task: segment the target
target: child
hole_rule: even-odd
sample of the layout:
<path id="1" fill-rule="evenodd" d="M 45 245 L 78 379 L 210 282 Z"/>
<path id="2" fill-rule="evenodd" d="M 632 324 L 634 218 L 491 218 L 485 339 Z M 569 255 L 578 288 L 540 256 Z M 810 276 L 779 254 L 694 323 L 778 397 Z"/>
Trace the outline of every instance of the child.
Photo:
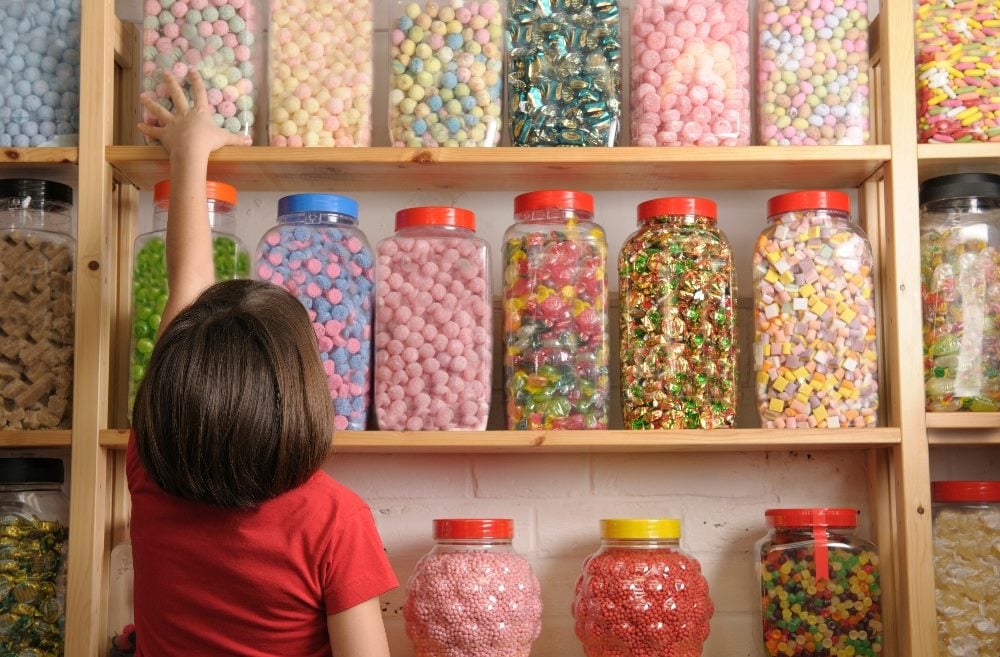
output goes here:
<path id="1" fill-rule="evenodd" d="M 166 248 L 170 290 L 158 341 L 134 405 L 134 435 L 128 445 L 127 472 L 132 501 L 131 533 L 135 576 L 135 620 L 138 654 L 147 657 L 188 657 L 192 655 L 389 657 L 378 597 L 398 584 L 385 555 L 368 506 L 356 495 L 319 469 L 331 446 L 332 408 L 314 334 L 304 308 L 285 290 L 261 282 L 231 281 L 215 284 L 205 187 L 209 154 L 221 146 L 249 144 L 249 139 L 226 132 L 214 124 L 199 73 L 188 75 L 195 104 L 190 107 L 177 81 L 165 75 L 175 110 L 172 114 L 145 95 L 140 100 L 163 126 L 140 125 L 141 133 L 160 142 L 170 154 L 171 186 Z"/>

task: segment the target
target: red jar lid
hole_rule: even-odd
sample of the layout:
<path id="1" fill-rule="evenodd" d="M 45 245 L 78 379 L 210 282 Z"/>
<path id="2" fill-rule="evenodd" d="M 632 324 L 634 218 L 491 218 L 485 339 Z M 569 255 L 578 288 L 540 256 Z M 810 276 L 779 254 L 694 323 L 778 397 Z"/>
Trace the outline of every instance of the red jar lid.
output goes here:
<path id="1" fill-rule="evenodd" d="M 850 213 L 850 197 L 845 193 L 833 190 L 811 190 L 787 193 L 773 197 L 768 200 L 768 217 L 795 211 L 823 209 L 840 211 Z"/>
<path id="2" fill-rule="evenodd" d="M 513 519 L 433 519 L 433 534 L 435 539 L 503 539 L 508 540 L 513 538 Z"/>
<path id="3" fill-rule="evenodd" d="M 563 209 L 574 209 L 593 213 L 594 209 L 593 197 L 589 194 L 584 192 L 561 190 L 545 190 L 521 194 L 516 197 L 514 203 L 515 213 L 554 208 Z"/>
<path id="4" fill-rule="evenodd" d="M 709 199 L 698 197 L 664 197 L 642 202 L 637 208 L 638 220 L 640 224 L 646 220 L 659 216 L 672 215 L 684 216 L 689 215 L 703 216 L 715 221 L 717 217 L 717 206 L 715 202 Z"/>
<path id="5" fill-rule="evenodd" d="M 769 509 L 765 511 L 765 516 L 772 527 L 777 528 L 795 528 L 800 527 L 811 528 L 816 527 L 853 528 L 857 526 L 857 520 L 858 510 L 849 508 L 793 508 L 791 509 Z"/>
<path id="6" fill-rule="evenodd" d="M 397 212 L 395 216 L 395 230 L 416 226 L 437 225 L 456 226 L 475 231 L 475 215 L 472 211 L 462 208 L 443 206 L 425 206 L 404 209 Z"/>
<path id="7" fill-rule="evenodd" d="M 1000 481 L 937 481 L 931 483 L 932 502 L 1000 502 Z"/>
<path id="8" fill-rule="evenodd" d="M 236 205 L 237 201 L 237 190 L 232 186 L 224 183 L 212 181 L 206 181 L 206 195 L 209 200 L 223 201 L 232 205 Z M 154 202 L 168 201 L 170 192 L 170 180 L 164 180 L 157 183 L 154 187 Z"/>

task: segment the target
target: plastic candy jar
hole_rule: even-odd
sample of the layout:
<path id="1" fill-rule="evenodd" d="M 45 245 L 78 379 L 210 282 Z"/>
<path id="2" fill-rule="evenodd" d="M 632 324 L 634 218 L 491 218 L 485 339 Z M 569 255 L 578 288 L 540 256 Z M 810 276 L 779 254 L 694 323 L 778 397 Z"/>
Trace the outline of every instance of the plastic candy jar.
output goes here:
<path id="1" fill-rule="evenodd" d="M 669 0 L 636 0 L 632 7 L 631 58 L 631 136 L 633 146 L 749 145 L 751 132 L 750 107 L 751 103 L 750 78 L 749 9 L 748 0 L 694 0 L 682 5 Z"/>
<path id="2" fill-rule="evenodd" d="M 432 550 L 419 561 L 408 583 L 408 591 L 403 610 L 406 632 L 414 646 L 414 657 L 529 657 L 533 641 L 540 635 L 542 604 L 539 584 L 528 562 L 512 549 L 513 521 L 509 519 L 435 519 L 433 523 L 435 544 Z"/>
<path id="3" fill-rule="evenodd" d="M 619 25 L 620 9 L 618 0 L 510 0 L 507 21 L 508 123 L 513 146 L 613 146 L 617 144 L 621 117 L 621 76 L 622 42 Z"/>
<path id="4" fill-rule="evenodd" d="M 420 147 L 449 146 L 495 146 L 500 142 L 501 132 L 503 53 L 503 17 L 499 0 L 446 0 L 440 3 L 434 0 L 401 1 L 395 2 L 390 31 L 389 112 L 390 139 L 395 146 Z"/>
<path id="5" fill-rule="evenodd" d="M 868 0 L 818 1 L 789 3 L 785 0 L 762 0 L 758 4 L 758 53 L 757 70 L 758 118 L 761 144 L 769 145 L 859 145 L 868 143 L 870 138 L 870 98 L 871 92 L 868 35 Z"/>
<path id="6" fill-rule="evenodd" d="M 759 415 L 765 428 L 846 427 L 871 427 L 877 424 L 878 395 L 874 266 L 871 248 L 861 229 L 850 221 L 850 199 L 840 191 L 821 191 L 790 192 L 768 200 L 768 225 L 756 242 L 753 259 L 755 329 L 754 360 Z"/>
<path id="7" fill-rule="evenodd" d="M 680 550 L 681 527 L 678 519 L 601 519 L 601 548 L 585 560 L 582 574 L 577 580 L 572 608 L 576 634 L 582 643 L 587 657 L 698 657 L 708 636 L 714 607 L 699 561 Z"/>
<path id="8" fill-rule="evenodd" d="M 307 0 L 271 0 L 269 43 L 269 91 L 268 138 L 271 146 L 367 146 L 371 144 L 373 8 L 371 0 L 334 0 L 324 3 Z"/>
<path id="9" fill-rule="evenodd" d="M 507 428 L 512 429 L 606 429 L 608 424 L 608 349 L 606 265 L 607 251 L 605 231 L 593 221 L 593 198 L 587 193 L 569 191 L 542 191 L 523 194 L 515 197 L 515 223 L 505 231 L 503 248 L 504 360 Z"/>
<path id="10" fill-rule="evenodd" d="M 835 656 L 847 654 L 877 656 L 882 654 L 883 633 L 880 598 L 879 561 L 876 549 L 871 543 L 855 536 L 858 511 L 851 509 L 824 508 L 770 509 L 764 513 L 771 529 L 766 537 L 756 543 L 757 567 L 760 582 L 763 654 L 769 657 L 783 657 L 790 654 Z"/>
<path id="11" fill-rule="evenodd" d="M 154 186 L 154 230 L 137 237 L 134 246 L 132 293 L 132 352 L 130 372 L 129 405 L 130 410 L 138 388 L 143 378 L 152 353 L 168 294 L 168 282 L 165 246 L 170 189 L 169 180 L 163 180 Z M 250 255 L 235 234 L 235 217 L 237 201 L 237 190 L 228 184 L 206 181 L 208 221 L 212 229 L 214 269 L 217 281 L 247 278 L 250 272 Z"/>
<path id="12" fill-rule="evenodd" d="M 939 481 L 932 484 L 934 557 L 938 636 L 938 654 L 942 657 L 980 657 L 1000 654 L 1000 572 L 997 568 L 997 547 L 1000 543 L 1000 481 Z"/>
<path id="13" fill-rule="evenodd" d="M 1000 175 L 969 173 L 944 176 L 925 181 L 920 188 L 921 216 L 921 287 L 923 303 L 923 334 L 926 407 L 927 411 L 1000 411 L 1000 325 L 996 319 L 1000 314 Z"/>
<path id="14" fill-rule="evenodd" d="M 376 248 L 377 263 L 375 293 L 375 359 L 374 402 L 378 427 L 384 430 L 484 430 L 487 422 L 490 404 L 492 359 L 492 317 L 489 251 L 487 243 L 475 234 L 475 215 L 469 210 L 451 207 L 415 207 L 396 212 L 396 234 L 381 241 Z"/>
<path id="15" fill-rule="evenodd" d="M 0 585 L 6 593 L 0 600 L 0 615 L 4 628 L 0 636 L 0 653 L 7 655 L 63 655 L 69 501 L 60 488 L 65 478 L 62 459 L 42 458 L 2 458 L 0 462 L 0 534 L 3 538 L 2 548 L 4 569 L 0 576 Z"/>
<path id="16" fill-rule="evenodd" d="M 258 279 L 283 287 L 296 296 L 305 307 L 316 331 L 320 355 L 327 377 L 334 406 L 334 423 L 337 430 L 361 430 L 365 428 L 368 409 L 373 299 L 374 289 L 373 255 L 366 238 L 357 225 L 358 207 L 356 201 L 347 197 L 329 194 L 297 194 L 279 199 L 277 225 L 265 233 L 257 248 L 255 270 Z"/>
<path id="17" fill-rule="evenodd" d="M 0 147 L 77 146 L 79 131 L 81 4 L 79 0 L 44 0 L 37 2 L 25 0 L 6 0 L 0 3 L 0 23 L 4 29 L 0 49 Z"/>
<path id="18" fill-rule="evenodd" d="M 0 430 L 69 428 L 71 419 L 72 401 L 74 325 L 74 266 L 76 247 L 71 232 L 72 189 L 61 183 L 43 180 L 12 179 L 0 181 L 0 309 L 0 422 Z"/>
<path id="19" fill-rule="evenodd" d="M 168 87 L 161 78 L 165 71 L 181 80 L 192 68 L 202 73 L 215 123 L 234 133 L 253 136 L 264 62 L 263 20 L 259 0 L 220 0 L 187 2 L 183 0 L 147 0 L 144 4 L 143 38 L 143 90 L 153 92 L 159 103 L 172 110 Z M 146 111 L 144 121 L 157 125 L 157 119 Z"/>
<path id="20" fill-rule="evenodd" d="M 734 266 L 731 245 L 716 224 L 716 204 L 711 200 L 694 197 L 667 197 L 646 201 L 638 206 L 639 230 L 627 238 L 618 260 L 620 288 L 621 393 L 625 428 L 634 429 L 732 428 L 736 417 L 737 369 Z"/>
<path id="21" fill-rule="evenodd" d="M 983 141 L 1000 141 L 1000 106 L 996 90 L 1000 83 L 1000 28 L 1000 4 L 992 0 L 974 0 L 957 4 L 946 0 L 916 0 L 916 41 L 918 140 L 922 143 L 941 143 Z"/>
<path id="22" fill-rule="evenodd" d="M 134 633 L 134 577 L 131 542 L 127 540 L 116 544 L 110 554 L 108 600 L 108 626 L 112 645 L 120 650 L 126 649 L 129 640 L 129 627 Z M 111 652 L 112 657 L 117 653 Z"/>

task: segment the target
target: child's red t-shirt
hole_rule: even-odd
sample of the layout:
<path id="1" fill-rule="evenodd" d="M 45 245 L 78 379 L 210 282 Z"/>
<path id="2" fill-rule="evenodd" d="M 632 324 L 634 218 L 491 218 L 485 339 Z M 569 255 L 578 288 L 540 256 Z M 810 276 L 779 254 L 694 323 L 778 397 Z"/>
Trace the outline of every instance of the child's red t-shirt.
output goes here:
<path id="1" fill-rule="evenodd" d="M 139 656 L 152 657 L 187 657 L 198 655 L 329 657 L 331 653 L 326 616 L 341 612 L 398 586 L 367 505 L 357 495 L 320 470 L 304 484 L 250 510 L 233 510 L 187 501 L 165 493 L 149 476 L 141 464 L 133 435 L 128 442 L 126 471 L 132 500 L 131 536 L 135 580 L 134 604 Z"/>

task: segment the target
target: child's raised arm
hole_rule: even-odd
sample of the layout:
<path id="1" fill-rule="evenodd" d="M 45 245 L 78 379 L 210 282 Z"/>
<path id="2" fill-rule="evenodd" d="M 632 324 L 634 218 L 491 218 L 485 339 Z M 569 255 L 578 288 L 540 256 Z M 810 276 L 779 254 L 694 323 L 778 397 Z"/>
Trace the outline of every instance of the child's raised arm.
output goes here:
<path id="1" fill-rule="evenodd" d="M 389 657 L 389 650 L 378 596 L 339 613 L 327 617 L 333 657 Z"/>
<path id="2" fill-rule="evenodd" d="M 211 153 L 224 146 L 250 145 L 250 136 L 234 134 L 216 125 L 212 117 L 203 81 L 199 73 L 192 69 L 186 75 L 191 87 L 194 106 L 190 105 L 178 81 L 168 73 L 164 75 L 164 81 L 168 86 L 175 111 L 171 113 L 146 94 L 140 96 L 141 104 L 162 124 L 158 126 L 141 123 L 138 128 L 144 135 L 161 143 L 170 156 L 170 189 L 166 246 L 169 297 L 163 312 L 160 327 L 160 333 L 179 312 L 195 300 L 201 292 L 215 282 L 211 233 L 207 215 L 206 185 L 208 160 Z"/>

